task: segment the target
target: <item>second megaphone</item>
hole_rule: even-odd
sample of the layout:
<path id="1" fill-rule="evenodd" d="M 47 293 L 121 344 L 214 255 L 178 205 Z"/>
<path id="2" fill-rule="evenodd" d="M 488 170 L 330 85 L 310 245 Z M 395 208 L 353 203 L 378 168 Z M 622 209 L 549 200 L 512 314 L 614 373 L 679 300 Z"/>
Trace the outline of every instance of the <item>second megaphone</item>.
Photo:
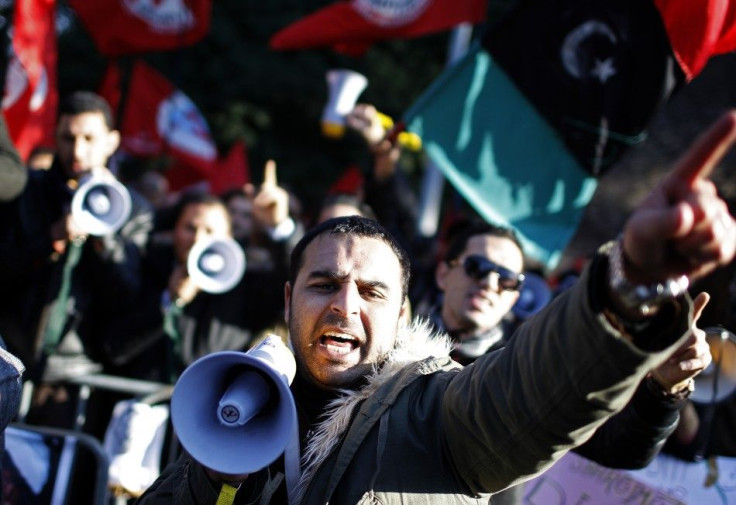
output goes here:
<path id="1" fill-rule="evenodd" d="M 81 179 L 79 187 L 75 191 L 71 205 L 71 213 L 80 228 L 90 235 L 97 236 L 102 236 L 114 233 L 129 219 L 132 207 L 130 194 L 123 184 L 113 178 L 96 174 L 90 174 Z"/>
<path id="2" fill-rule="evenodd" d="M 243 250 L 239 244 L 232 238 L 212 238 L 205 240 L 201 240 L 194 244 L 188 255 L 187 262 L 188 274 L 196 285 L 205 292 L 217 294 L 227 292 L 239 283 L 245 271 L 246 262 Z"/>
<path id="3" fill-rule="evenodd" d="M 294 377 L 296 365 L 293 355 L 279 337 L 271 335 L 248 352 L 222 351 L 209 354 L 192 363 L 182 374 L 175 386 L 171 401 L 171 419 L 179 440 L 192 457 L 207 467 L 219 472 L 231 474 L 251 473 L 267 466 L 281 455 L 290 443 L 298 438 L 296 410 L 289 386 Z"/>

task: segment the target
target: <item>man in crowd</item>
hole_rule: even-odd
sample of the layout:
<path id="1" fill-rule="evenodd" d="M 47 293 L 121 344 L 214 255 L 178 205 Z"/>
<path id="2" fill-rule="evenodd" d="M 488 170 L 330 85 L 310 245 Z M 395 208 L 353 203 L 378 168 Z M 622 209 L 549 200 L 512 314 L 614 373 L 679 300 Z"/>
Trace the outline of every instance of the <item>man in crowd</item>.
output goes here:
<path id="1" fill-rule="evenodd" d="M 299 483 L 286 489 L 276 484 L 284 477 L 279 463 L 249 475 L 228 475 L 206 469 L 187 456 L 163 475 L 141 499 L 141 503 L 213 503 L 237 488 L 236 502 L 284 503 L 287 492 L 292 503 L 474 503 L 542 472 L 571 449 L 585 442 L 612 414 L 624 408 L 645 376 L 688 339 L 693 325 L 693 304 L 686 292 L 686 279 L 694 280 L 731 260 L 736 252 L 736 225 L 707 175 L 736 138 L 736 113 L 728 113 L 701 138 L 627 220 L 621 239 L 601 249 L 577 283 L 546 308 L 524 323 L 506 346 L 463 368 L 447 356 L 448 347 L 425 331 L 400 325 L 409 283 L 409 258 L 395 240 L 373 221 L 351 216 L 328 221 L 308 231 L 293 251 L 290 278 L 285 290 L 286 313 L 298 371 L 292 389 L 301 414 L 303 461 Z"/>
<path id="2" fill-rule="evenodd" d="M 33 401 L 26 422 L 71 428 L 75 418 L 74 388 L 67 387 L 66 380 L 100 370 L 95 354 L 99 336 L 97 325 L 136 299 L 140 286 L 140 262 L 152 222 L 150 208 L 142 197 L 131 191 L 131 212 L 121 227 L 93 236 L 69 210 L 77 186 L 91 174 L 114 181 L 114 176 L 106 166 L 119 144 L 120 136 L 114 125 L 111 111 L 105 100 L 92 92 L 76 92 L 64 98 L 60 104 L 56 131 L 57 147 L 54 162 L 48 170 L 29 170 L 20 164 L 3 163 L 0 169 L 0 186 L 4 186 L 7 178 L 14 182 L 18 170 L 24 171 L 26 177 L 20 193 L 0 204 L 0 256 L 3 260 L 0 267 L 4 285 L 0 307 L 0 332 L 7 341 L 8 348 L 27 365 L 27 377 L 36 383 Z M 0 138 L 0 150 L 6 152 L 14 149 L 9 137 Z"/>

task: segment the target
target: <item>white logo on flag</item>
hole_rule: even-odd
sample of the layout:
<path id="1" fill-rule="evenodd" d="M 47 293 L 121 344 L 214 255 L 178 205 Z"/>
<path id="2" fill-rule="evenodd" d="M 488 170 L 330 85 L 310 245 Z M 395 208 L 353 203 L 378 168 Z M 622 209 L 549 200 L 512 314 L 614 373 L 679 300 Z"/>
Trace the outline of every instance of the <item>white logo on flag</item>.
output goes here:
<path id="1" fill-rule="evenodd" d="M 160 103 L 156 119 L 158 133 L 168 144 L 177 149 L 202 159 L 210 161 L 216 157 L 216 149 L 211 139 L 209 129 L 204 119 L 193 102 L 180 91 L 176 91 Z"/>
<path id="2" fill-rule="evenodd" d="M 24 93 L 28 85 L 28 78 L 25 70 L 14 51 L 10 51 L 9 58 L 10 58 L 6 74 L 6 78 L 4 94 L 2 101 L 2 109 L 8 109 L 12 107 Z"/>
<path id="3" fill-rule="evenodd" d="M 431 0 L 353 0 L 353 6 L 362 16 L 371 22 L 385 28 L 392 28 L 402 26 L 414 21 L 425 11 Z"/>
<path id="4" fill-rule="evenodd" d="M 183 0 L 121 0 L 124 7 L 133 15 L 139 18 L 148 24 L 152 30 L 165 33 L 179 33 L 184 32 L 192 28 L 195 23 L 195 19 L 190 9 L 184 4 Z"/>
<path id="5" fill-rule="evenodd" d="M 27 89 L 29 84 L 27 71 L 18 58 L 14 51 L 10 51 L 8 68 L 6 74 L 6 79 L 4 93 L 2 100 L 2 109 L 10 109 L 23 96 Z M 34 112 L 40 109 L 44 104 L 49 93 L 49 87 L 48 76 L 45 67 L 43 67 L 37 85 L 33 92 L 28 105 L 29 109 Z"/>

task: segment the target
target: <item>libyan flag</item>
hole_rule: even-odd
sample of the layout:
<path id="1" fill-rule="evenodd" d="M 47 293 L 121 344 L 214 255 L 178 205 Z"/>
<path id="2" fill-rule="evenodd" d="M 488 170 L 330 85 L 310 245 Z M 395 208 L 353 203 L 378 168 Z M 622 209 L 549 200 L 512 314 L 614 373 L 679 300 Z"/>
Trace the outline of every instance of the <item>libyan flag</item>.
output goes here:
<path id="1" fill-rule="evenodd" d="M 424 149 L 445 176 L 484 219 L 516 229 L 527 255 L 552 269 L 557 264 L 598 184 L 598 176 L 619 159 L 623 151 L 645 139 L 645 127 L 658 109 L 686 78 L 675 60 L 661 15 L 651 0 L 534 0 L 522 2 L 471 48 L 465 58 L 441 74 L 404 115 L 406 128 L 422 137 Z"/>

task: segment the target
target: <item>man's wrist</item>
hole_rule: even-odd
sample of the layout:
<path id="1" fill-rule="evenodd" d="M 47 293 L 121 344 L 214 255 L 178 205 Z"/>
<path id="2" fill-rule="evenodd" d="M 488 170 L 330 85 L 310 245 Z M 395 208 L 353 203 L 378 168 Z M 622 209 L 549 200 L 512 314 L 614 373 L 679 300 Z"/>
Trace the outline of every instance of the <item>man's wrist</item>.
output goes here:
<path id="1" fill-rule="evenodd" d="M 648 316 L 653 316 L 662 304 L 670 301 L 680 296 L 686 292 L 689 284 L 689 279 L 685 275 L 672 279 L 668 279 L 663 282 L 648 284 L 635 284 L 630 281 L 626 274 L 627 261 L 624 254 L 622 239 L 618 239 L 610 250 L 608 257 L 608 268 L 609 298 L 612 303 L 612 309 L 625 320 L 632 321 L 638 321 Z"/>
<path id="2" fill-rule="evenodd" d="M 695 387 L 694 380 L 691 378 L 669 387 L 662 384 L 653 374 L 649 374 L 645 379 L 647 389 L 657 398 L 670 402 L 678 402 L 689 398 Z"/>

